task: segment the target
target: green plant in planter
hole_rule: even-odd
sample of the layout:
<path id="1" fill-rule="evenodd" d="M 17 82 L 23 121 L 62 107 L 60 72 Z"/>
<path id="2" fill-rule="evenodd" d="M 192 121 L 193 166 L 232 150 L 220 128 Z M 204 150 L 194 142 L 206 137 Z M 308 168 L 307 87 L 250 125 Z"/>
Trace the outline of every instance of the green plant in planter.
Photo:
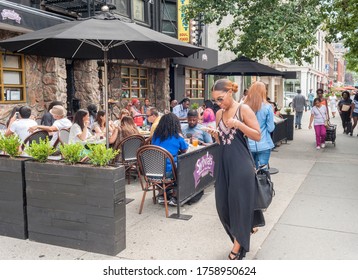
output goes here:
<path id="1" fill-rule="evenodd" d="M 285 113 L 288 115 L 290 115 L 292 111 L 293 110 L 289 107 L 285 107 L 287 108 L 284 108 Z"/>
<path id="2" fill-rule="evenodd" d="M 115 157 L 118 153 L 118 151 L 115 151 L 111 148 L 106 148 L 105 144 L 92 144 L 94 145 L 89 145 L 89 150 L 90 150 L 87 156 L 92 164 L 96 166 L 104 166 L 108 165 L 111 160 L 115 158 Z"/>
<path id="3" fill-rule="evenodd" d="M 20 150 L 21 142 L 21 141 L 17 135 L 12 135 L 5 137 L 7 136 L 0 135 L 0 150 L 5 152 L 7 154 L 12 158 L 19 156 L 21 153 L 21 148 Z"/>
<path id="4" fill-rule="evenodd" d="M 39 139 L 39 143 L 35 142 L 37 141 L 33 141 L 30 145 L 26 147 L 25 152 L 29 155 L 35 160 L 41 162 L 45 162 L 48 160 L 48 156 L 52 155 L 56 150 L 50 143 L 50 142 L 47 136 L 46 139 Z"/>
<path id="5" fill-rule="evenodd" d="M 83 153 L 84 149 L 83 145 L 80 143 L 73 143 L 69 144 L 60 145 L 59 149 L 66 164 L 72 164 L 70 165 L 80 162 L 83 157 Z"/>
<path id="6" fill-rule="evenodd" d="M 199 104 L 198 103 L 194 103 L 191 105 L 191 109 L 196 110 L 199 108 Z"/>

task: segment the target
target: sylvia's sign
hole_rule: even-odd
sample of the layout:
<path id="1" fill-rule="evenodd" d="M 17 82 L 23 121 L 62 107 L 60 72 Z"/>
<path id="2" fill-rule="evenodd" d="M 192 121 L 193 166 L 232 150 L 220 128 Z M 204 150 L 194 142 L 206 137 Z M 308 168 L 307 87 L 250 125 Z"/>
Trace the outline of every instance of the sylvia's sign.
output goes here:
<path id="1" fill-rule="evenodd" d="M 195 188 L 196 188 L 200 181 L 200 179 L 208 174 L 210 174 L 213 178 L 214 176 L 214 167 L 215 163 L 212 155 L 207 152 L 207 154 L 198 159 L 196 163 L 194 172 L 193 172 L 195 184 Z"/>
<path id="2" fill-rule="evenodd" d="M 7 19 L 12 20 L 18 23 L 19 24 L 21 23 L 21 19 L 22 19 L 19 14 L 14 11 L 15 10 L 3 9 L 1 13 L 2 19 L 2 20 L 6 20 Z"/>

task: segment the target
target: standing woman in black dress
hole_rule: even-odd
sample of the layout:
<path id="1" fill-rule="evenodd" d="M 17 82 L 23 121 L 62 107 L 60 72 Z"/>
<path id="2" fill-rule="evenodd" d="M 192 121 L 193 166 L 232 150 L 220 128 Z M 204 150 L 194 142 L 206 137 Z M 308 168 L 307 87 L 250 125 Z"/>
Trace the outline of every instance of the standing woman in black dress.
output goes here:
<path id="1" fill-rule="evenodd" d="M 211 134 L 220 145 L 220 158 L 216 159 L 216 182 L 215 189 L 216 205 L 219 217 L 225 229 L 233 243 L 233 247 L 228 257 L 230 259 L 242 259 L 249 250 L 251 233 L 254 227 L 259 226 L 264 224 L 263 216 L 261 211 L 254 211 L 255 185 L 256 187 L 255 168 L 247 143 L 246 136 L 255 141 L 260 141 L 261 136 L 259 124 L 254 113 L 250 107 L 245 104 L 240 104 L 234 100 L 233 95 L 238 89 L 238 85 L 227 79 L 220 79 L 213 84 L 212 93 L 213 102 L 219 105 L 221 109 L 216 113 L 216 121 L 218 132 L 211 131 Z"/>

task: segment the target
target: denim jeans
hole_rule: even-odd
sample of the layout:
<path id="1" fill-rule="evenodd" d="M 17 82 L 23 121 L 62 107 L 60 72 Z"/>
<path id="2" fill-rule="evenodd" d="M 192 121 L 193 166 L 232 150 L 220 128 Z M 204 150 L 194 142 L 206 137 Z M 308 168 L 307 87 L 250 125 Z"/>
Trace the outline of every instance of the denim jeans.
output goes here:
<path id="1" fill-rule="evenodd" d="M 257 152 L 252 152 L 252 153 L 255 163 L 256 168 L 257 168 L 262 165 L 268 165 L 271 152 L 271 149 L 267 149 L 269 150 L 265 150 Z"/>
<path id="2" fill-rule="evenodd" d="M 295 125 L 301 127 L 301 122 L 303 114 L 303 110 L 302 112 L 298 112 L 296 111 L 295 121 Z"/>

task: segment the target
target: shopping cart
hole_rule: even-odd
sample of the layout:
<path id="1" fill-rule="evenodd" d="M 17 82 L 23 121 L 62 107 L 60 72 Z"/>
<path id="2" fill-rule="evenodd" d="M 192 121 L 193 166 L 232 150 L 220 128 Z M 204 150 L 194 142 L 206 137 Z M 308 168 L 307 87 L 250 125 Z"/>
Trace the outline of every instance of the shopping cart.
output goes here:
<path id="1" fill-rule="evenodd" d="M 333 124 L 329 125 L 326 129 L 326 136 L 325 141 L 328 142 L 332 142 L 332 143 L 335 147 L 336 131 L 337 125 L 331 125 Z"/>

